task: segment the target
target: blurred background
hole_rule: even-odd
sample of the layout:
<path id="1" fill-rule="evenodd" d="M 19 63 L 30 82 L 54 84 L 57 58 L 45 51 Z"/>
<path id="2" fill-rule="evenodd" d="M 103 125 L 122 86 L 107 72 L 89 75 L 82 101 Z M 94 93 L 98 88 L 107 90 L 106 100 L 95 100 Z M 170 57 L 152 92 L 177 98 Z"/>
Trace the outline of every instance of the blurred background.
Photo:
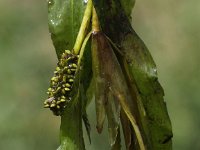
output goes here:
<path id="1" fill-rule="evenodd" d="M 46 97 L 46 90 L 49 85 L 49 80 L 55 67 L 57 59 L 55 53 L 48 30 L 47 19 L 47 2 L 44 0 L 20 0 L 20 2 L 16 0 L 0 0 L 0 7 L 0 83 L 0 150 L 55 150 L 59 144 L 59 128 L 60 120 L 58 117 L 54 117 L 48 109 L 43 109 L 43 101 Z M 169 113 L 172 122 L 174 135 L 173 142 L 174 150 L 200 150 L 200 119 L 199 115 L 200 111 L 200 61 L 197 60 L 200 58 L 200 0 L 170 0 L 166 1 L 154 0 L 148 1 L 142 0 L 138 0 L 133 11 L 133 26 L 137 32 L 144 41 L 152 54 L 158 68 L 159 79 L 165 91 L 165 99 L 167 103 Z M 93 143 L 86 148 L 89 150 L 109 149 L 107 137 L 106 133 L 100 136 L 96 134 L 95 127 L 92 127 L 92 135 Z M 94 109 L 91 105 L 89 108 L 89 117 L 94 119 Z"/>

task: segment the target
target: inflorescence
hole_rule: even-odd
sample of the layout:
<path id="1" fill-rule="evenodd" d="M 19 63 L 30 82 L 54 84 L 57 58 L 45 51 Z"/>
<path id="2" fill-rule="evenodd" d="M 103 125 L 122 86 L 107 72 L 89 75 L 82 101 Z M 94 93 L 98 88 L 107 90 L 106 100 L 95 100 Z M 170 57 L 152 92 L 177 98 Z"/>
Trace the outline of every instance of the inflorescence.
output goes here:
<path id="1" fill-rule="evenodd" d="M 49 88 L 47 93 L 49 98 L 44 101 L 44 107 L 46 108 L 50 108 L 51 111 L 57 116 L 62 115 L 62 113 L 68 102 L 69 103 L 71 99 L 70 91 L 71 92 L 74 81 L 75 75 L 77 69 L 78 55 L 73 54 L 71 51 L 67 50 L 65 50 L 65 51 L 62 55 L 57 64 L 56 70 L 54 71 L 54 75 L 51 79 L 50 84 L 50 88 Z"/>

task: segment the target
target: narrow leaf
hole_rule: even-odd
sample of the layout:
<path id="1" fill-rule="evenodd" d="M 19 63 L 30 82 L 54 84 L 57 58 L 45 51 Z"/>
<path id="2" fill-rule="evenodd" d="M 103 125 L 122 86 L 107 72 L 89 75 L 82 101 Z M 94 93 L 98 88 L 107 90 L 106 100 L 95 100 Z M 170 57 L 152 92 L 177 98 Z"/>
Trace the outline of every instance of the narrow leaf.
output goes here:
<path id="1" fill-rule="evenodd" d="M 91 42 L 89 41 L 86 46 L 84 51 L 81 63 L 80 83 L 79 87 L 80 86 L 81 97 L 80 97 L 82 104 L 82 112 L 83 116 L 82 116 L 86 129 L 89 139 L 90 143 L 91 142 L 90 133 L 91 129 L 90 128 L 90 124 L 88 118 L 87 120 L 87 116 L 86 109 L 89 102 L 90 104 L 91 99 L 88 99 L 87 95 L 87 91 L 89 87 L 92 80 L 92 69 L 91 52 L 91 48 L 90 46 Z"/>
<path id="2" fill-rule="evenodd" d="M 82 116 L 83 120 L 86 130 L 89 140 L 89 141 L 91 145 L 91 135 L 90 137 L 91 128 L 88 118 L 87 113 L 86 115 L 86 110 L 85 112 Z"/>
<path id="3" fill-rule="evenodd" d="M 104 74 L 103 66 L 100 62 L 99 53 L 99 45 L 98 40 L 96 34 L 93 34 L 92 37 L 92 61 L 93 71 L 95 86 L 95 98 L 97 122 L 97 130 L 100 134 L 102 132 L 103 126 L 105 119 L 106 114 L 105 109 L 105 105 L 107 102 L 108 96 L 106 91 L 108 90 L 108 86 L 105 79 Z"/>
<path id="4" fill-rule="evenodd" d="M 118 128 L 118 132 L 115 143 L 111 148 L 111 150 L 121 150 L 122 146 L 121 148 L 121 141 L 120 132 L 120 128 Z"/>
<path id="5" fill-rule="evenodd" d="M 94 61 L 98 60 L 99 66 L 97 67 L 101 75 L 101 79 L 103 79 L 106 85 L 106 90 L 109 89 L 119 102 L 122 108 L 126 114 L 130 121 L 133 127 L 137 137 L 138 142 L 141 148 L 141 150 L 145 150 L 144 141 L 143 143 L 143 138 L 141 135 L 141 133 L 136 121 L 134 112 L 130 109 L 129 104 L 128 102 L 131 101 L 131 96 L 128 89 L 126 82 L 119 64 L 110 44 L 109 43 L 106 37 L 102 32 L 99 32 L 95 34 L 94 33 L 93 38 L 96 39 L 98 48 L 97 49 L 97 56 Z M 107 104 L 108 106 L 108 101 Z"/>
<path id="6" fill-rule="evenodd" d="M 119 104 L 115 99 L 114 101 L 114 97 L 110 94 L 109 93 L 108 103 L 107 101 L 106 107 L 106 111 L 108 122 L 108 128 L 110 143 L 111 147 L 115 147 L 116 150 L 121 148 L 120 144 L 117 143 L 117 138 L 120 133 L 119 134 L 120 124 L 120 112 L 121 108 Z"/>
<path id="7" fill-rule="evenodd" d="M 132 150 L 130 149 L 131 147 L 132 143 L 133 144 L 132 140 L 133 142 L 132 136 L 133 132 L 132 134 L 131 126 L 130 122 L 128 118 L 123 110 L 121 110 L 121 115 L 120 119 L 121 117 L 121 122 L 124 135 L 124 137 L 126 148 L 128 150 Z"/>

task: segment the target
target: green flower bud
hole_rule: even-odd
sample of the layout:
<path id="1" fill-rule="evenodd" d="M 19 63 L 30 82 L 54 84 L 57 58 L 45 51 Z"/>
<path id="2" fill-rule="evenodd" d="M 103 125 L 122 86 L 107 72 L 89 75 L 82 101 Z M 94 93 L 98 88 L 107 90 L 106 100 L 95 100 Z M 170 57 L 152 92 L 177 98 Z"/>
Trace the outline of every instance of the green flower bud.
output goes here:
<path id="1" fill-rule="evenodd" d="M 51 104 L 50 107 L 52 108 L 56 106 L 56 104 Z"/>
<path id="2" fill-rule="evenodd" d="M 67 80 L 72 83 L 73 82 L 75 81 L 72 79 Z"/>
<path id="3" fill-rule="evenodd" d="M 64 87 L 65 91 L 70 91 L 70 89 L 69 88 L 65 88 Z"/>
<path id="4" fill-rule="evenodd" d="M 64 99 L 59 100 L 62 102 L 66 102 L 66 100 Z"/>
<path id="5" fill-rule="evenodd" d="M 50 110 L 52 110 L 55 115 L 61 115 L 63 111 L 67 104 L 66 101 L 70 101 L 71 99 L 70 95 L 71 87 L 73 86 L 74 78 L 77 66 L 78 60 L 78 56 L 74 54 L 70 51 L 69 50 L 65 50 L 65 53 L 62 54 L 61 58 L 57 64 L 56 70 L 54 72 L 54 76 L 51 78 L 50 87 L 47 92 L 49 99 L 47 99 L 44 103 L 44 107 L 46 108 L 50 108 Z"/>
<path id="6" fill-rule="evenodd" d="M 49 108 L 49 105 L 47 103 L 45 106 L 44 104 L 44 108 Z"/>

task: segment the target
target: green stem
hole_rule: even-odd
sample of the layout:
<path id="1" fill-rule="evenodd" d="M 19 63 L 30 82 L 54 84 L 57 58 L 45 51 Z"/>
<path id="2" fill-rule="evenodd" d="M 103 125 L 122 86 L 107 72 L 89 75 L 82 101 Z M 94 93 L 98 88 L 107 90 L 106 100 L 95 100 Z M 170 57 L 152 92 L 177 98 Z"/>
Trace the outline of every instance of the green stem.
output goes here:
<path id="1" fill-rule="evenodd" d="M 79 101 L 74 105 L 72 104 L 71 106 L 66 108 L 64 113 L 61 119 L 60 136 L 61 144 L 59 148 L 59 150 L 85 150 L 85 147 L 83 138 L 82 123 L 82 117 L 81 102 Z"/>
<path id="2" fill-rule="evenodd" d="M 83 21 L 82 21 L 80 29 L 77 37 L 76 40 L 73 50 L 75 54 L 79 54 L 79 52 L 81 48 L 83 41 L 87 33 L 87 30 L 90 23 L 90 18 L 91 18 L 93 3 L 92 5 L 92 0 L 88 0 L 88 3 L 83 17 Z"/>

